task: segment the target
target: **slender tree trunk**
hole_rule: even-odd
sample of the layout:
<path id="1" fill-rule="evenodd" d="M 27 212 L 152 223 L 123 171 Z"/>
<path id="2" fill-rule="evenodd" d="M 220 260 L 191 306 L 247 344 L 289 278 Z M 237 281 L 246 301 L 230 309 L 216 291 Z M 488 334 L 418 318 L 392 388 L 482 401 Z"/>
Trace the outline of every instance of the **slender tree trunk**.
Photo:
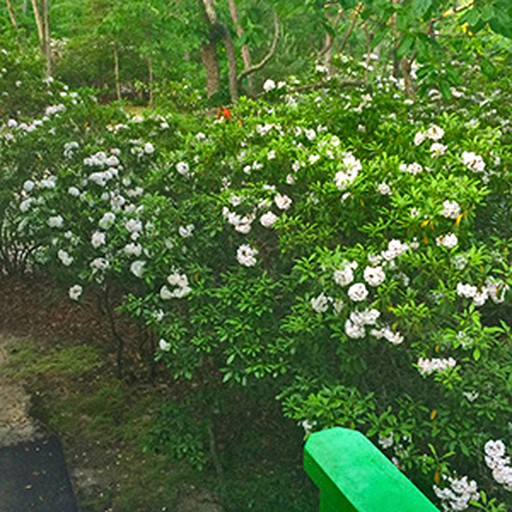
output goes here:
<path id="1" fill-rule="evenodd" d="M 40 44 L 41 50 L 42 52 L 43 50 L 44 32 L 42 16 L 41 15 L 37 0 L 31 0 L 31 3 L 34 13 L 35 20 L 38 33 L 38 39 Z"/>
<path id="2" fill-rule="evenodd" d="M 42 12 L 43 30 L 44 38 L 43 47 L 43 51 L 46 61 L 46 74 L 47 78 L 52 77 L 53 67 L 51 45 L 50 17 L 50 0 L 42 0 Z"/>
<path id="3" fill-rule="evenodd" d="M 364 27 L 366 43 L 366 58 L 365 65 L 366 63 L 365 72 L 365 82 L 367 85 L 369 78 L 369 68 L 371 64 L 371 35 L 366 22 L 365 22 Z"/>
<path id="4" fill-rule="evenodd" d="M 232 21 L 235 26 L 236 30 L 237 37 L 242 38 L 245 32 L 240 22 L 239 15 L 238 7 L 235 0 L 229 0 L 229 8 Z M 252 65 L 251 53 L 248 45 L 244 44 L 241 49 L 241 53 L 242 59 L 244 66 L 244 70 L 250 69 Z M 252 75 L 247 75 L 248 90 L 250 95 L 255 95 L 255 88 L 254 79 Z"/>
<path id="5" fill-rule="evenodd" d="M 46 77 L 49 78 L 52 73 L 52 62 L 50 38 L 50 13 L 49 0 L 42 0 L 40 9 L 37 0 L 31 0 L 31 4 L 33 9 L 36 23 L 41 51 L 46 61 Z"/>
<path id="6" fill-rule="evenodd" d="M 232 37 L 228 27 L 224 27 L 225 29 L 223 40 L 226 52 L 228 63 L 228 75 L 229 89 L 232 102 L 236 103 L 239 98 L 238 86 L 237 71 L 237 66 L 236 53 Z"/>
<path id="7" fill-rule="evenodd" d="M 10 21 L 15 31 L 18 32 L 19 30 L 19 26 L 17 22 L 14 10 L 12 4 L 11 0 L 6 0 L 6 3 Z"/>
<path id="8" fill-rule="evenodd" d="M 208 41 L 202 44 L 201 53 L 202 60 L 205 68 L 206 76 L 206 85 L 208 98 L 213 97 L 221 88 L 219 61 L 217 51 L 217 37 L 214 29 L 215 29 L 218 23 L 217 15 L 213 0 L 199 0 L 200 4 L 202 5 L 204 16 L 209 28 L 209 32 Z"/>
<path id="9" fill-rule="evenodd" d="M 201 55 L 206 74 L 206 81 L 207 97 L 210 98 L 214 96 L 220 89 L 221 84 L 220 75 L 219 62 L 215 40 L 211 39 L 209 41 L 202 44 Z"/>
<path id="10" fill-rule="evenodd" d="M 6 3 L 10 21 L 16 35 L 19 50 L 21 51 L 22 49 L 22 42 L 20 28 L 16 18 L 15 12 L 12 4 L 11 0 L 6 0 Z"/>
<path id="11" fill-rule="evenodd" d="M 154 108 L 154 91 L 153 89 L 154 77 L 153 62 L 151 57 L 150 56 L 147 58 L 148 72 L 148 78 L 149 100 L 149 104 L 150 108 Z"/>
<path id="12" fill-rule="evenodd" d="M 328 77 L 333 77 L 334 71 L 332 64 L 332 60 L 334 43 L 335 38 L 333 34 L 329 32 L 326 32 L 324 47 L 320 52 L 320 56 L 323 56 L 323 64 L 327 71 Z M 339 25 L 343 12 L 341 8 L 332 22 L 330 22 L 333 32 L 334 32 Z"/>
<path id="13" fill-rule="evenodd" d="M 407 57 L 403 57 L 400 62 L 402 74 L 404 81 L 405 91 L 408 98 L 413 98 L 415 95 L 414 85 L 413 80 L 411 74 L 411 63 Z"/>
<path id="14" fill-rule="evenodd" d="M 117 46 L 118 45 L 114 43 L 114 48 L 113 52 L 114 58 L 114 75 L 115 81 L 116 99 L 119 101 L 123 100 L 122 99 L 120 80 L 119 54 Z"/>

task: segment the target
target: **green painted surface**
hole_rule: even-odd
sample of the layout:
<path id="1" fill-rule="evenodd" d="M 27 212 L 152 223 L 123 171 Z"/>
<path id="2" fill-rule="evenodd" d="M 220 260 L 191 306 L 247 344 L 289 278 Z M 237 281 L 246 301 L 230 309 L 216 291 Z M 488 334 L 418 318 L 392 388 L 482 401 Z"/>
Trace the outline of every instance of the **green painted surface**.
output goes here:
<path id="1" fill-rule="evenodd" d="M 320 512 L 440 512 L 364 435 L 356 431 L 340 428 L 334 428 L 313 434 L 306 442 L 304 464 L 306 471 L 320 491 Z"/>

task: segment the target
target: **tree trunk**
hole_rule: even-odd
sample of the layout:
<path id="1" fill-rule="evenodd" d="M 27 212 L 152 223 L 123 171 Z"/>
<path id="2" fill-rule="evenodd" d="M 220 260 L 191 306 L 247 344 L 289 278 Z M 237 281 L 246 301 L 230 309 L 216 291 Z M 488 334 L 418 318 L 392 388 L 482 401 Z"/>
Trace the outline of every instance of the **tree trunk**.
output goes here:
<path id="1" fill-rule="evenodd" d="M 214 29 L 218 22 L 213 0 L 199 0 L 203 8 L 204 16 L 209 28 L 209 34 L 208 41 L 202 44 L 201 53 L 202 60 L 205 68 L 206 76 L 207 97 L 211 99 L 221 88 L 219 61 L 217 51 L 217 37 Z"/>
<path id="2" fill-rule="evenodd" d="M 52 73 L 52 65 L 50 37 L 50 31 L 49 0 L 42 0 L 40 9 L 37 0 L 31 0 L 31 4 L 33 9 L 36 23 L 41 51 L 46 61 L 46 77 L 49 78 Z"/>
<path id="3" fill-rule="evenodd" d="M 400 60 L 402 74 L 404 81 L 405 91 L 408 98 L 414 98 L 415 94 L 414 86 L 411 74 L 411 62 L 405 57 Z"/>
<path id="4" fill-rule="evenodd" d="M 117 46 L 114 42 L 114 52 L 113 50 L 114 58 L 114 75 L 115 81 L 116 99 L 119 101 L 123 100 L 122 99 L 120 80 L 120 76 L 119 55 Z"/>
<path id="5" fill-rule="evenodd" d="M 224 33 L 223 40 L 226 52 L 228 63 L 228 73 L 229 89 L 232 102 L 236 103 L 239 98 L 238 88 L 237 69 L 237 65 L 236 54 L 234 45 L 232 37 L 228 27 L 224 26 Z"/>
<path id="6" fill-rule="evenodd" d="M 42 16 L 41 15 L 38 4 L 37 5 L 37 0 L 31 0 L 31 3 L 34 13 L 35 20 L 38 33 L 38 39 L 40 44 L 41 50 L 42 52 L 43 50 L 44 32 Z"/>
<path id="7" fill-rule="evenodd" d="M 17 22 L 14 10 L 12 4 L 11 0 L 6 0 L 6 3 L 10 21 L 15 31 L 18 32 L 19 30 L 19 26 Z"/>
<path id="8" fill-rule="evenodd" d="M 154 79 L 153 62 L 151 57 L 147 57 L 148 73 L 148 80 L 149 100 L 149 104 L 150 108 L 154 108 L 154 94 L 153 87 Z"/>
<path id="9" fill-rule="evenodd" d="M 207 42 L 202 44 L 201 53 L 202 60 L 206 71 L 206 79 L 207 97 L 210 98 L 214 96 L 220 89 L 221 84 L 220 77 L 220 71 L 216 45 L 215 40 L 211 39 Z"/>
<path id="10" fill-rule="evenodd" d="M 50 18 L 50 0 L 42 0 L 42 11 L 43 31 L 44 37 L 43 42 L 43 51 L 46 61 L 46 77 L 48 78 L 52 76 L 53 68 L 52 58 L 51 43 Z"/>
<path id="11" fill-rule="evenodd" d="M 366 62 L 365 73 L 365 83 L 368 84 L 369 78 L 369 68 L 371 64 L 371 35 L 368 28 L 366 21 L 364 24 L 365 37 L 366 41 L 366 59 L 365 64 Z"/>
<path id="12" fill-rule="evenodd" d="M 323 57 L 323 64 L 326 69 L 328 77 L 332 77 L 334 73 L 332 62 L 333 50 L 335 37 L 330 31 L 326 33 L 324 46 L 319 54 L 319 58 Z M 336 30 L 341 20 L 343 10 L 341 8 L 333 19 L 326 18 L 332 29 L 332 33 Z"/>
<path id="13" fill-rule="evenodd" d="M 235 0 L 229 0 L 229 8 L 232 21 L 235 26 L 236 30 L 237 37 L 241 38 L 244 34 L 244 30 L 240 22 L 238 8 Z M 241 49 L 241 53 L 242 59 L 244 66 L 244 70 L 250 69 L 252 65 L 251 53 L 248 45 L 244 44 Z M 249 93 L 252 97 L 255 93 L 255 88 L 254 79 L 252 75 L 247 75 L 248 89 Z"/>

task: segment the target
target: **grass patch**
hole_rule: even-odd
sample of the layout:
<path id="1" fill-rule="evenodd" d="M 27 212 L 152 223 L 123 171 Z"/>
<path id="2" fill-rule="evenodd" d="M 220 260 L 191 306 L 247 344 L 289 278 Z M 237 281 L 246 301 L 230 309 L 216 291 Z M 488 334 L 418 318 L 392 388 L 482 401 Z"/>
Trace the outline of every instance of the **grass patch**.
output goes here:
<path id="1" fill-rule="evenodd" d="M 10 377 L 22 379 L 29 378 L 36 376 L 59 376 L 64 377 L 81 376 L 100 368 L 102 361 L 102 356 L 97 350 L 88 345 L 78 345 L 54 348 L 51 352 L 45 353 L 42 348 L 33 342 L 24 342 L 23 344 L 19 343 L 10 351 L 9 361 L 6 372 Z"/>

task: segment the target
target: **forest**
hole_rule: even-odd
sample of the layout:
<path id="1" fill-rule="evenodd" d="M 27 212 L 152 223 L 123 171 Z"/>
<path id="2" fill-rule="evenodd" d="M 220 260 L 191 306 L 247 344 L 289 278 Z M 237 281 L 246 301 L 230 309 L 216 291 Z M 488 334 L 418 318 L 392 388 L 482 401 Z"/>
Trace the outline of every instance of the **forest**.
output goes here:
<path id="1" fill-rule="evenodd" d="M 60 438 L 80 512 L 267 512 L 319 510 L 317 491 L 302 469 L 302 446 L 312 433 L 337 426 L 361 431 L 442 511 L 512 512 L 512 1 L 503 0 L 7 0 L 0 3 L 0 407 L 3 379 L 20 384 L 31 397 L 27 409 L 38 425 Z"/>

